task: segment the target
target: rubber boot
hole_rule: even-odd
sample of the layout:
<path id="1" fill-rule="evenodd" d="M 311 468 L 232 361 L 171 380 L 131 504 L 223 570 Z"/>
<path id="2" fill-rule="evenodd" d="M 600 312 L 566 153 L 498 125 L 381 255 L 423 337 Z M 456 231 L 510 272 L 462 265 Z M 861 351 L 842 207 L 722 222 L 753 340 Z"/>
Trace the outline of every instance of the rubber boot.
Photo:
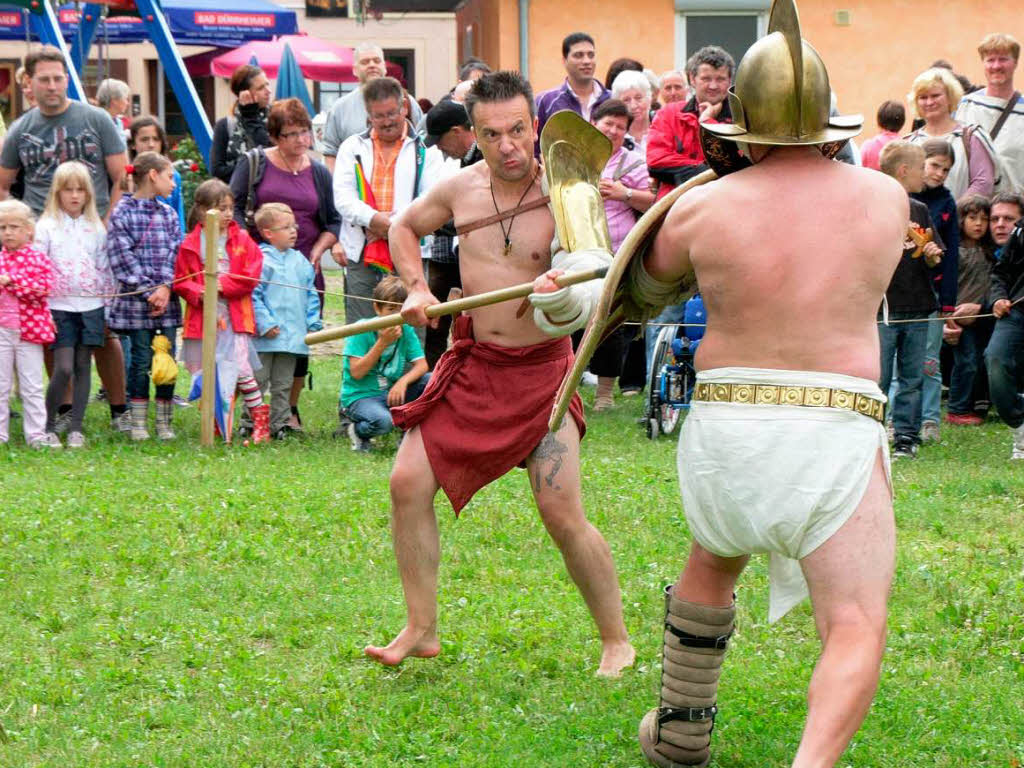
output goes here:
<path id="1" fill-rule="evenodd" d="M 150 436 L 147 429 L 147 425 L 149 406 L 149 400 L 131 400 L 130 405 L 131 423 L 130 436 L 133 441 L 141 441 L 148 440 Z"/>
<path id="2" fill-rule="evenodd" d="M 700 605 L 674 598 L 671 585 L 665 588 L 666 608 L 663 654 L 662 684 L 659 707 L 648 712 L 639 726 L 639 738 L 644 754 L 651 763 L 662 768 L 680 768 L 684 766 L 706 766 L 710 759 L 710 738 L 717 712 L 716 697 L 720 672 L 728 641 L 734 627 L 735 605 L 725 608 Z"/>
<path id="3" fill-rule="evenodd" d="M 269 405 L 264 404 L 257 406 L 253 406 L 249 410 L 253 425 L 252 429 L 251 438 L 253 443 L 263 443 L 270 442 L 269 418 L 270 416 Z"/>
<path id="4" fill-rule="evenodd" d="M 173 440 L 176 436 L 171 427 L 171 422 L 174 411 L 174 405 L 173 400 L 156 399 L 156 431 L 158 439 L 164 441 Z"/>

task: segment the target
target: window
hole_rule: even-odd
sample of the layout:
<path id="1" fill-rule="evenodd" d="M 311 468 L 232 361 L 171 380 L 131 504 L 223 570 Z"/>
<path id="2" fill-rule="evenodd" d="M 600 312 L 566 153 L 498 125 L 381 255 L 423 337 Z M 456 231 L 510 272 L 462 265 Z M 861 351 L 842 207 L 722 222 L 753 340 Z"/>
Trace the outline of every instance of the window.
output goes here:
<path id="1" fill-rule="evenodd" d="M 707 45 L 717 45 L 729 52 L 737 64 L 748 49 L 765 31 L 767 24 L 767 14 L 756 10 L 728 12 L 716 12 L 710 11 L 682 11 L 677 14 L 676 29 L 676 66 L 682 68 L 693 53 Z"/>

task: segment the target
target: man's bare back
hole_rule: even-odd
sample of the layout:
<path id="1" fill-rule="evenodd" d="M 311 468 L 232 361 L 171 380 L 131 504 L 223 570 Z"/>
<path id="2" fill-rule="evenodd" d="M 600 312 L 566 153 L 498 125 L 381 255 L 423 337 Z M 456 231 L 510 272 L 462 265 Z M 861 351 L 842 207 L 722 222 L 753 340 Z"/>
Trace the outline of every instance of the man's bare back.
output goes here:
<path id="1" fill-rule="evenodd" d="M 650 274 L 665 280 L 679 276 L 692 264 L 708 313 L 708 328 L 695 359 L 699 370 L 731 366 L 833 372 L 875 380 L 879 377 L 879 345 L 875 314 L 900 257 L 908 219 L 907 195 L 900 185 L 883 174 L 827 160 L 814 148 L 777 148 L 754 166 L 683 195 L 669 214 L 648 259 Z"/>

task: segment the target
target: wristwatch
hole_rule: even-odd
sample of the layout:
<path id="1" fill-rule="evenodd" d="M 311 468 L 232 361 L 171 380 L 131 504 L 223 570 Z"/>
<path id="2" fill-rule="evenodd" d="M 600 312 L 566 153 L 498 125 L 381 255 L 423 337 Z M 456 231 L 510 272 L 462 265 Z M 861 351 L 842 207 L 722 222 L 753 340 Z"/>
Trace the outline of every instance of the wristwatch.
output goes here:
<path id="1" fill-rule="evenodd" d="M 631 201 L 633 195 L 633 191 L 632 188 L 631 188 L 626 187 L 626 202 Z"/>

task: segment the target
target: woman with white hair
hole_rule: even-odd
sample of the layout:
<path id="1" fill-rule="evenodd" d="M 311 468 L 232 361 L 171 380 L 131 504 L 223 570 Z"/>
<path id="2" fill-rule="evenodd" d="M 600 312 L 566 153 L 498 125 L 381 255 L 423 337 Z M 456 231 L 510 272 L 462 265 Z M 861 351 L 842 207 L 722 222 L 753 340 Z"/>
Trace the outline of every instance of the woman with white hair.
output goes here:
<path id="1" fill-rule="evenodd" d="M 617 75 L 612 86 L 612 98 L 621 100 L 629 110 L 632 121 L 630 126 L 628 139 L 632 140 L 632 149 L 646 158 L 646 147 L 651 118 L 652 91 L 650 82 L 643 72 L 627 70 Z"/>
<path id="2" fill-rule="evenodd" d="M 108 112 L 115 124 L 125 135 L 126 140 L 130 119 L 126 117 L 129 113 L 131 92 L 130 86 L 125 82 L 111 77 L 100 82 L 97 88 L 96 99 L 98 106 Z"/>
<path id="3" fill-rule="evenodd" d="M 932 138 L 948 140 L 953 147 L 954 161 L 945 184 L 956 200 L 967 194 L 976 194 L 990 198 L 999 179 L 999 166 L 991 139 L 986 131 L 979 126 L 963 124 L 954 119 L 953 114 L 963 95 L 963 88 L 952 72 L 940 67 L 932 67 L 921 74 L 914 80 L 908 100 L 918 116 L 924 120 L 924 125 L 906 137 L 912 143 L 921 144 Z"/>

